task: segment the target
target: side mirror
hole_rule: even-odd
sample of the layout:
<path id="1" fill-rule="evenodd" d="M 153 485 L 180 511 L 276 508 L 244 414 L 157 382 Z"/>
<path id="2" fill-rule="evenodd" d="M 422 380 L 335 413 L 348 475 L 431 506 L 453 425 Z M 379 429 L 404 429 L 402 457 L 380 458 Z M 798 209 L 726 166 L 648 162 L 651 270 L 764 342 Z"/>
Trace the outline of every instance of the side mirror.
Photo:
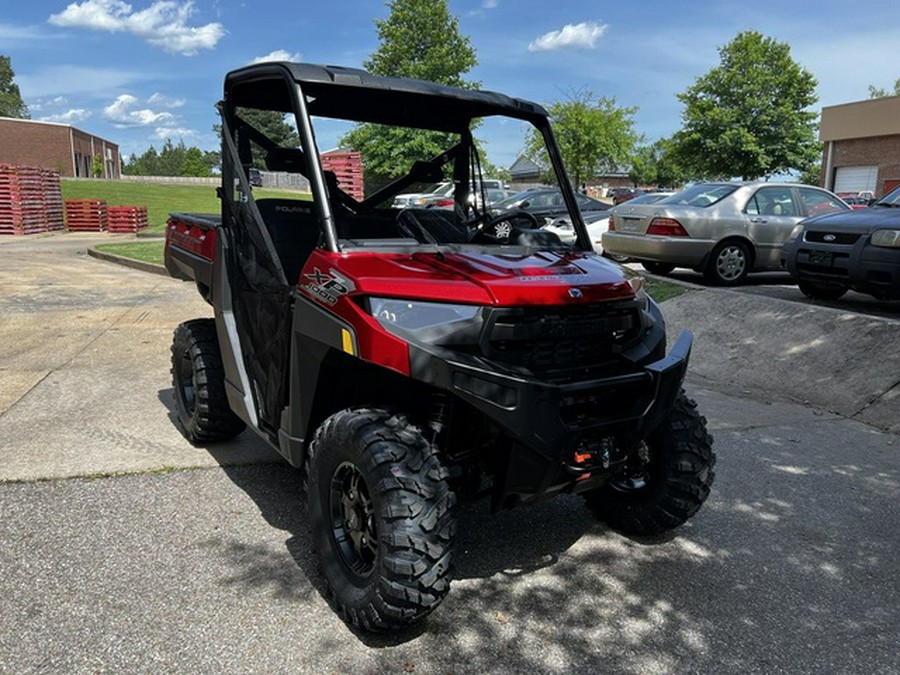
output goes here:
<path id="1" fill-rule="evenodd" d="M 523 209 L 528 207 L 529 205 L 530 207 L 530 203 L 527 199 L 519 204 L 518 208 Z"/>

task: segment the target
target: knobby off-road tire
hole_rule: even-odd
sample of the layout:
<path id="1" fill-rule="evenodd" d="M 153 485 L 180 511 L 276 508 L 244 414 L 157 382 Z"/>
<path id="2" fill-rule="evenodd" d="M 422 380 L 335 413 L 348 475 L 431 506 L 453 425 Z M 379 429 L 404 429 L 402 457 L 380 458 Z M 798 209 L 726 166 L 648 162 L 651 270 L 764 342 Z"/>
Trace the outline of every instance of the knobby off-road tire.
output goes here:
<path id="1" fill-rule="evenodd" d="M 348 623 L 367 631 L 395 630 L 422 619 L 439 605 L 449 590 L 455 522 L 452 512 L 456 499 L 447 482 L 448 474 L 435 449 L 405 417 L 377 409 L 348 409 L 332 415 L 319 427 L 309 450 L 306 467 L 307 494 L 312 540 L 334 605 Z"/>
<path id="2" fill-rule="evenodd" d="M 712 449 L 712 436 L 707 433 L 705 419 L 697 413 L 695 402 L 681 392 L 672 409 L 646 442 L 646 456 L 649 460 L 648 464 L 634 467 L 604 486 L 585 495 L 586 503 L 595 516 L 615 529 L 628 534 L 641 535 L 659 534 L 679 526 L 695 514 L 707 498 L 714 479 L 715 454 Z"/>
<path id="3" fill-rule="evenodd" d="M 798 280 L 798 289 L 806 296 L 812 299 L 825 300 L 827 301 L 836 300 L 844 296 L 847 292 L 848 288 L 838 285 L 819 283 L 802 280 Z"/>
<path id="4" fill-rule="evenodd" d="M 193 443 L 227 440 L 237 435 L 245 428 L 245 423 L 230 410 L 226 394 L 224 372 L 213 319 L 196 319 L 181 324 L 175 329 L 172 347 L 172 366 L 171 370 L 177 416 L 183 434 Z"/>

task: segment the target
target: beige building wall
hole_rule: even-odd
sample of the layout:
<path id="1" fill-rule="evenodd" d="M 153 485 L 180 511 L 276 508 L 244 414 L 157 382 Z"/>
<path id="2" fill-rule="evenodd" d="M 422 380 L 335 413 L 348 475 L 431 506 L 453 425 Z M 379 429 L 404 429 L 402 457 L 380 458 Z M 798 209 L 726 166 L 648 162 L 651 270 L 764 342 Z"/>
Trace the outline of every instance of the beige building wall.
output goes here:
<path id="1" fill-rule="evenodd" d="M 877 166 L 876 195 L 880 196 L 900 183 L 900 97 L 894 96 L 844 104 L 822 108 L 819 139 L 824 143 L 821 179 L 822 186 L 832 190 L 837 169 L 845 167 Z"/>

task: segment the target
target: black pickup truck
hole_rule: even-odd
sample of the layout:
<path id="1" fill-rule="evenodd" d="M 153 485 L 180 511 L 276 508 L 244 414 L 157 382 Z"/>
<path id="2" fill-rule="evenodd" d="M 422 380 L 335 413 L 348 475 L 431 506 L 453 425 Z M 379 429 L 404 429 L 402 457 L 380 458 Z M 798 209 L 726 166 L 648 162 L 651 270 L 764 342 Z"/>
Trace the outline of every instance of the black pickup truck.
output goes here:
<path id="1" fill-rule="evenodd" d="M 782 250 L 781 263 L 798 281 L 799 289 L 810 298 L 835 301 L 851 289 L 882 299 L 900 299 L 900 186 L 877 201 L 869 208 L 828 214 L 808 219 L 797 225 Z"/>

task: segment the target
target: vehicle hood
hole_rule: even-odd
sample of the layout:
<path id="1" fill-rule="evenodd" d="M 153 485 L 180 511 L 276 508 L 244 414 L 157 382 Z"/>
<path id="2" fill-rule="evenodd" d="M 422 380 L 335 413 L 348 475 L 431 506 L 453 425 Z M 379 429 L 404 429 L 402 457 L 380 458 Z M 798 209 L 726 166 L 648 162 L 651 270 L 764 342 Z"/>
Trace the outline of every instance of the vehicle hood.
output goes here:
<path id="1" fill-rule="evenodd" d="M 806 229 L 852 232 L 866 234 L 885 228 L 900 228 L 900 208 L 876 206 L 864 209 L 837 212 L 806 219 L 803 223 Z"/>
<path id="2" fill-rule="evenodd" d="M 310 258 L 304 273 L 316 267 L 323 273 L 332 268 L 341 276 L 350 280 L 356 294 L 499 306 L 579 304 L 634 298 L 634 292 L 622 269 L 599 256 L 587 252 L 549 251 L 514 254 L 463 251 L 459 252 L 417 252 L 409 254 L 374 254 L 366 252 L 343 254 L 329 254 L 319 251 Z"/>

